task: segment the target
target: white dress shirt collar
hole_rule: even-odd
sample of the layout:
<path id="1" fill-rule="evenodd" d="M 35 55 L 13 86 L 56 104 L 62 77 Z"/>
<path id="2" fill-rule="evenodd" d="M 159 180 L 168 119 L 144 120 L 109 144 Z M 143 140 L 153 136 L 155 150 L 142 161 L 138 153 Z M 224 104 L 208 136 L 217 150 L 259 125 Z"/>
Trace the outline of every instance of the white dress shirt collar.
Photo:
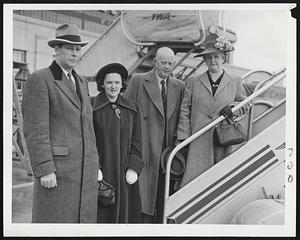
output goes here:
<path id="1" fill-rule="evenodd" d="M 68 75 L 69 72 L 62 67 L 63 66 L 61 66 L 57 63 L 60 67 L 64 73 L 67 78 L 69 78 Z M 71 79 L 74 85 L 76 86 L 74 77 L 73 76 L 71 70 L 70 72 L 71 73 L 70 76 L 71 74 Z"/>

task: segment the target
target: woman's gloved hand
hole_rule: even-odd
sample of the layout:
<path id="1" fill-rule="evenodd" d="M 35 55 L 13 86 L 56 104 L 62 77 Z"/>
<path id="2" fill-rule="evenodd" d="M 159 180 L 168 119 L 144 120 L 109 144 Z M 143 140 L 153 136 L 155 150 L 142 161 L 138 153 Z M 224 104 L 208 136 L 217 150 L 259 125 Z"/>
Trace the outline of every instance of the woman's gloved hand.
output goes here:
<path id="1" fill-rule="evenodd" d="M 138 178 L 138 174 L 133 170 L 132 169 L 128 169 L 126 173 L 126 182 L 131 185 L 135 183 L 136 182 Z"/>
<path id="2" fill-rule="evenodd" d="M 103 179 L 103 175 L 101 170 L 99 168 L 98 171 L 98 181 L 101 181 Z"/>
<path id="3" fill-rule="evenodd" d="M 234 107 L 231 105 L 227 105 L 229 106 L 224 107 L 221 111 L 220 113 L 225 117 L 232 118 L 234 117 L 234 114 L 231 109 Z"/>

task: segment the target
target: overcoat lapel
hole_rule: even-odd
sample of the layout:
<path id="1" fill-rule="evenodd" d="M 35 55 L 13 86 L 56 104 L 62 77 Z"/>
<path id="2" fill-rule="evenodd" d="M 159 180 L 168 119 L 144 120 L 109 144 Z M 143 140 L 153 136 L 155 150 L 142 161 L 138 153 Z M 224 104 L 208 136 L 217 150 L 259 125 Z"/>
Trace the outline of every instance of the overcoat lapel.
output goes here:
<path id="1" fill-rule="evenodd" d="M 161 97 L 160 91 L 157 80 L 154 70 L 152 70 L 146 77 L 145 81 L 144 82 L 144 86 L 151 100 L 162 115 L 163 116 L 164 116 L 163 105 Z"/>
<path id="2" fill-rule="evenodd" d="M 56 62 L 54 61 L 49 68 L 50 68 L 55 80 L 55 82 L 61 90 L 73 103 L 73 104 L 79 108 L 81 108 L 81 103 L 79 98 L 76 93 L 72 88 L 71 84 L 65 75 L 62 70 Z"/>
<path id="3" fill-rule="evenodd" d="M 227 73 L 225 71 L 224 74 L 216 91 L 214 97 L 216 97 L 222 90 L 223 89 L 224 89 L 226 85 L 230 83 L 230 79 Z"/>
<path id="4" fill-rule="evenodd" d="M 207 73 L 206 72 L 204 73 L 201 75 L 200 74 L 200 79 L 203 84 L 208 90 L 212 95 L 212 92 L 211 87 Z"/>
<path id="5" fill-rule="evenodd" d="M 170 76 L 167 83 L 167 120 L 170 118 L 176 106 L 178 101 L 177 101 L 180 94 L 179 93 L 180 89 L 175 85 L 174 81 Z"/>
<path id="6" fill-rule="evenodd" d="M 62 78 L 62 80 L 55 80 L 55 82 L 62 91 L 74 104 L 75 105 L 79 108 L 81 108 L 81 104 L 79 99 L 75 91 L 70 88 L 68 81 L 64 75 Z"/>

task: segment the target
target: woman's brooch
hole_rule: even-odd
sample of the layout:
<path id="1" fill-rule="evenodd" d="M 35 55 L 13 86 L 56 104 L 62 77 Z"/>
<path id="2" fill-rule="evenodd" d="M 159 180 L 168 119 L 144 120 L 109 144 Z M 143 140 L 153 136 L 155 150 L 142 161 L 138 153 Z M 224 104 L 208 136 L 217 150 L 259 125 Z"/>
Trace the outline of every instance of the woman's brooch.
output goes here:
<path id="1" fill-rule="evenodd" d="M 111 104 L 112 108 L 115 112 L 116 116 L 120 119 L 120 110 L 116 104 L 112 104 L 112 106 Z"/>

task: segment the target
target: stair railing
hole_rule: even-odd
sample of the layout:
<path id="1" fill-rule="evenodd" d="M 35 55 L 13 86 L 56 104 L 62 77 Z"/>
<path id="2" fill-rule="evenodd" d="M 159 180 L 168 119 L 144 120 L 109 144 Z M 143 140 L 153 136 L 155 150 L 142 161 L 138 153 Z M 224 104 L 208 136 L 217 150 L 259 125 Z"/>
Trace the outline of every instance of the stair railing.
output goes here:
<path id="1" fill-rule="evenodd" d="M 134 44 L 136 45 L 145 46 L 152 46 L 156 44 L 152 42 L 150 42 L 144 43 L 135 41 L 133 38 L 130 37 L 125 28 L 124 17 L 124 16 L 126 13 L 125 9 L 124 11 L 121 12 L 120 19 L 121 27 L 123 32 L 125 36 L 128 40 L 129 41 Z"/>
<path id="2" fill-rule="evenodd" d="M 167 161 L 166 168 L 165 183 L 164 204 L 163 223 L 166 223 L 167 220 L 165 215 L 166 211 L 166 205 L 167 201 L 169 198 L 169 189 L 170 185 L 169 181 L 170 177 L 170 170 L 172 161 L 177 152 L 184 147 L 212 128 L 218 124 L 226 118 L 222 115 L 216 119 L 186 139 L 175 147 L 170 154 Z M 264 86 L 253 93 L 244 100 L 232 108 L 232 112 L 235 112 L 242 107 L 249 103 L 254 99 L 270 88 L 272 86 L 281 80 L 286 77 L 285 71 L 286 69 L 285 67 L 270 77 L 263 81 L 264 83 L 268 81 L 270 81 L 269 83 Z"/>
<path id="3" fill-rule="evenodd" d="M 271 77 L 273 74 L 273 73 L 269 71 L 265 70 L 255 69 L 256 70 L 252 70 L 248 72 L 242 76 L 242 80 L 246 78 L 254 73 L 266 73 L 270 75 Z"/>
<path id="4" fill-rule="evenodd" d="M 206 32 L 202 17 L 201 11 L 199 9 L 198 14 L 198 23 L 199 23 L 201 27 L 200 30 L 202 29 L 203 35 L 201 39 L 198 42 L 194 43 L 194 47 L 190 49 L 187 53 L 184 54 L 180 60 L 176 62 L 173 68 L 173 70 L 177 67 L 188 57 L 197 49 L 203 44 L 206 39 Z"/>
<path id="5" fill-rule="evenodd" d="M 258 89 L 260 89 L 264 84 L 272 79 L 272 76 L 276 76 L 281 74 L 285 72 L 286 71 L 286 67 L 281 68 L 277 73 L 276 73 L 270 77 L 258 83 L 254 90 L 254 92 L 258 91 Z"/>
<path id="6" fill-rule="evenodd" d="M 254 73 L 261 72 L 267 73 L 271 75 L 270 76 L 262 81 L 261 81 L 258 83 L 253 91 L 253 92 L 257 92 L 256 91 L 267 82 L 269 81 L 276 76 L 277 76 L 281 74 L 285 71 L 286 68 L 284 67 L 282 68 L 274 74 L 270 73 L 269 71 L 259 70 L 254 70 L 249 72 L 245 74 L 242 78 L 243 79 L 247 78 L 248 76 Z M 254 106 L 256 105 L 253 105 L 249 112 L 249 119 L 247 131 L 247 140 L 249 140 L 252 136 L 252 132 L 253 124 L 252 126 L 254 115 Z"/>

